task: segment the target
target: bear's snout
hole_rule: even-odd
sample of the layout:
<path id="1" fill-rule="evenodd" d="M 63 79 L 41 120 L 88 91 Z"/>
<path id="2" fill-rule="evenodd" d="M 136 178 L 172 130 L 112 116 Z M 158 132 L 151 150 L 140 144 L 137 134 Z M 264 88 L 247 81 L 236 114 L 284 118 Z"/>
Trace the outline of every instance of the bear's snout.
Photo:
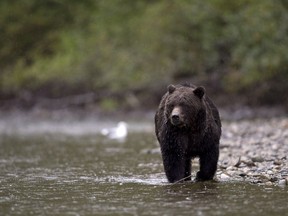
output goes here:
<path id="1" fill-rule="evenodd" d="M 181 115 L 180 117 L 181 113 L 181 109 L 179 107 L 175 107 L 172 111 L 171 116 L 171 123 L 176 126 L 182 125 L 181 124 Z"/>
<path id="2" fill-rule="evenodd" d="M 172 122 L 175 126 L 176 125 L 180 124 L 180 119 L 179 115 L 173 115 L 171 116 L 172 120 Z"/>

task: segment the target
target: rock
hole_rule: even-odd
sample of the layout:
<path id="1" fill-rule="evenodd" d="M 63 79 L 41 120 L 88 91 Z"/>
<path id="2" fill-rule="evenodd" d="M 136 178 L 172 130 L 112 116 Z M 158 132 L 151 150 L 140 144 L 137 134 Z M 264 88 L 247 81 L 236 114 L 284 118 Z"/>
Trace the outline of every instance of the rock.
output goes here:
<path id="1" fill-rule="evenodd" d="M 268 175 L 272 175 L 273 173 L 273 171 L 272 170 L 268 170 L 267 173 Z"/>
<path id="2" fill-rule="evenodd" d="M 242 177 L 245 177 L 247 174 L 243 172 L 240 172 L 238 175 Z"/>
<path id="3" fill-rule="evenodd" d="M 263 180 L 262 181 L 262 182 L 266 182 L 270 180 L 270 179 L 269 175 L 265 174 L 261 175 L 259 175 L 259 179 Z"/>
<path id="4" fill-rule="evenodd" d="M 241 170 L 245 173 L 248 174 L 248 172 L 251 170 L 247 167 L 245 167 Z"/>
<path id="5" fill-rule="evenodd" d="M 255 166 L 255 163 L 253 161 L 249 160 L 243 160 L 242 162 L 248 166 Z"/>
<path id="6" fill-rule="evenodd" d="M 264 162 L 264 158 L 260 156 L 255 156 L 257 157 L 253 157 L 251 158 L 252 162 L 256 162 L 260 163 Z"/>
<path id="7" fill-rule="evenodd" d="M 281 165 L 282 163 L 283 162 L 279 160 L 275 160 L 274 163 L 274 165 Z"/>
<path id="8" fill-rule="evenodd" d="M 275 182 L 279 179 L 275 176 L 271 178 L 270 179 L 271 182 Z"/>
<path id="9" fill-rule="evenodd" d="M 272 146 L 272 150 L 277 150 L 278 149 L 278 145 L 277 144 L 273 144 Z"/>
<path id="10" fill-rule="evenodd" d="M 228 171 L 234 170 L 236 169 L 232 166 L 230 166 L 225 169 Z"/>
<path id="11" fill-rule="evenodd" d="M 220 176 L 220 179 L 224 181 L 226 181 L 230 180 L 231 177 L 228 175 L 224 173 L 223 172 Z"/>
<path id="12" fill-rule="evenodd" d="M 229 166 L 229 162 L 226 160 L 224 160 L 220 162 L 219 165 L 220 168 L 225 169 Z"/>
<path id="13" fill-rule="evenodd" d="M 237 167 L 239 167 L 241 163 L 241 157 L 239 157 L 237 162 L 236 162 L 234 166 Z"/>
<path id="14" fill-rule="evenodd" d="M 235 176 L 236 171 L 231 170 L 227 170 L 227 174 L 230 176 Z"/>
<path id="15" fill-rule="evenodd" d="M 286 180 L 285 179 L 281 179 L 280 181 L 279 179 L 278 185 L 281 186 L 285 186 L 286 184 Z"/>

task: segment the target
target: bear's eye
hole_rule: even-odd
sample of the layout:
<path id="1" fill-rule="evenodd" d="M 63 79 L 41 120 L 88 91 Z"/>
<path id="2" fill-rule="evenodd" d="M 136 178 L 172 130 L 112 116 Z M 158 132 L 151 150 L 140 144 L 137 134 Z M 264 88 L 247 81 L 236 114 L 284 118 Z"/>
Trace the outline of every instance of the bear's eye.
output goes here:
<path id="1" fill-rule="evenodd" d="M 182 107 L 186 107 L 187 105 L 188 104 L 184 102 L 180 102 L 178 106 Z"/>
<path id="2" fill-rule="evenodd" d="M 172 110 L 174 108 L 174 104 L 168 104 L 168 106 L 167 106 L 169 110 Z"/>

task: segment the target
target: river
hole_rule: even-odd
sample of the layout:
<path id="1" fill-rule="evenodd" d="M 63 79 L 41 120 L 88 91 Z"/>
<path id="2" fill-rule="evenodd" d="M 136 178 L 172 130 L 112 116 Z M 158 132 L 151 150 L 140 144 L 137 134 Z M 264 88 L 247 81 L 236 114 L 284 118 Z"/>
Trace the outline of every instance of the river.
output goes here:
<path id="1" fill-rule="evenodd" d="M 200 215 L 265 215 L 288 215 L 288 186 L 261 185 L 239 180 L 224 181 L 220 179 L 207 182 L 188 182 L 176 184 L 168 184 L 163 171 L 161 157 L 153 130 L 153 122 L 149 120 L 141 122 L 134 120 L 128 121 L 128 135 L 125 140 L 112 140 L 100 134 L 101 128 L 115 126 L 118 119 L 106 121 L 95 118 L 81 118 L 59 121 L 54 117 L 37 120 L 26 117 L 2 117 L 0 124 L 0 215 Z M 193 170 L 194 176 L 197 168 L 197 163 L 193 163 Z"/>

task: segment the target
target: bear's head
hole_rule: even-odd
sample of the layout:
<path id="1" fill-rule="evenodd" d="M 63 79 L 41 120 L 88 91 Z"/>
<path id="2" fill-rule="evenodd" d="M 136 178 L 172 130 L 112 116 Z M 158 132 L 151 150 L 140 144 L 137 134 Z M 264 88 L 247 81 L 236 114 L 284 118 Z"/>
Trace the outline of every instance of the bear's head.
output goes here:
<path id="1" fill-rule="evenodd" d="M 205 91 L 204 87 L 198 87 L 186 85 L 180 85 L 176 86 L 172 85 L 168 85 L 168 93 L 165 106 L 165 111 L 166 119 L 174 126 L 180 128 L 190 128 L 195 131 L 201 129 L 206 120 L 206 110 L 205 105 L 203 100 L 204 100 Z"/>

